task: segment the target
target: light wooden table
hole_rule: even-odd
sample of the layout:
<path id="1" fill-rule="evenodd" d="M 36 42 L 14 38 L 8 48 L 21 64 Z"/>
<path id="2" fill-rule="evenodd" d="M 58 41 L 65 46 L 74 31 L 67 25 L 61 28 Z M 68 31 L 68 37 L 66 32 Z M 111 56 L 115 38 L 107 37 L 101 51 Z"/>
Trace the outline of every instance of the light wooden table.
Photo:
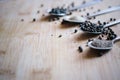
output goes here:
<path id="1" fill-rule="evenodd" d="M 50 22 L 45 19 L 46 14 L 45 13 L 46 10 L 52 8 L 52 7 L 61 6 L 64 4 L 69 5 L 73 0 L 39 0 L 0 0 L 0 80 L 120 80 L 120 42 L 116 43 L 113 48 L 113 49 L 107 52 L 103 56 L 99 57 L 97 57 L 97 53 L 100 53 L 95 51 L 94 51 L 87 47 L 86 48 L 86 43 L 89 38 L 93 38 L 93 36 L 87 35 L 80 31 L 78 26 L 66 25 L 61 25 L 62 18 L 58 21 L 54 21 Z M 120 5 L 120 1 L 118 0 L 105 0 L 98 4 L 93 6 L 92 10 L 91 7 L 85 9 L 87 10 L 80 12 L 75 12 L 72 14 L 84 15 L 88 12 L 93 13 L 93 12 L 98 10 L 99 9 L 104 9 L 110 6 L 116 5 Z M 118 19 L 120 18 L 120 11 L 116 12 L 100 16 L 99 16 L 93 21 L 99 21 L 97 20 L 105 21 L 109 20 L 110 17 Z M 120 25 L 117 25 L 113 27 L 112 28 L 119 37 L 120 35 Z M 78 52 L 78 46 L 82 46 L 83 50 L 82 54 Z M 82 3 L 82 0 L 74 0 L 75 4 L 78 5 Z M 75 29 L 79 29 L 77 33 L 73 33 Z M 36 22 L 32 22 L 33 18 L 36 18 Z M 62 35 L 61 39 L 57 36 Z M 40 13 L 38 14 L 37 12 L 39 9 Z M 41 4 L 43 4 L 43 7 L 41 7 Z M 22 22 L 21 19 L 25 19 Z M 42 15 L 45 14 L 45 16 Z"/>

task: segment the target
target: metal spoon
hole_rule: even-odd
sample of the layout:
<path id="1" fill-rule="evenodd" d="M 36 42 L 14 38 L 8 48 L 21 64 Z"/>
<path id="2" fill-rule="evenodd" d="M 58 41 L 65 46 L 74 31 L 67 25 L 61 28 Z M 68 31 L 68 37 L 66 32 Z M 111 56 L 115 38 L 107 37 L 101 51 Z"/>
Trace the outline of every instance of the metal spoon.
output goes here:
<path id="1" fill-rule="evenodd" d="M 87 20 L 92 17 L 97 16 L 108 13 L 115 11 L 116 11 L 120 10 L 120 6 L 114 6 L 114 7 L 103 10 L 94 14 L 88 15 L 90 16 L 82 17 L 74 15 L 64 17 L 63 20 L 68 22 L 77 23 L 82 23 L 86 21 Z"/>
<path id="2" fill-rule="evenodd" d="M 112 45 L 108 47 L 97 47 L 92 44 L 95 40 L 88 42 L 88 46 L 91 48 L 99 50 L 107 50 L 112 49 L 113 45 L 116 41 L 120 40 L 120 37 L 118 37 L 112 40 L 108 40 L 104 41 L 104 43 L 108 43 L 109 41 L 109 45 Z M 100 41 L 103 42 L 103 40 Z"/>
<path id="3" fill-rule="evenodd" d="M 98 3 L 102 1 L 100 0 L 94 0 L 92 1 L 91 1 L 87 3 L 81 5 L 70 9 L 68 10 L 66 10 L 62 13 L 55 13 L 51 11 L 53 10 L 49 10 L 47 11 L 50 15 L 57 16 L 64 16 L 69 14 L 73 11 L 77 9 L 84 8 Z M 59 9 L 58 10 L 59 12 Z"/>
<path id="4" fill-rule="evenodd" d="M 120 23 L 120 19 L 118 20 L 105 25 L 102 27 L 101 26 L 101 30 L 107 27 L 112 27 L 112 26 Z M 101 34 L 102 32 L 103 31 L 99 32 L 95 31 L 97 32 L 84 31 L 81 27 L 81 29 L 82 31 L 86 33 L 93 34 Z"/>

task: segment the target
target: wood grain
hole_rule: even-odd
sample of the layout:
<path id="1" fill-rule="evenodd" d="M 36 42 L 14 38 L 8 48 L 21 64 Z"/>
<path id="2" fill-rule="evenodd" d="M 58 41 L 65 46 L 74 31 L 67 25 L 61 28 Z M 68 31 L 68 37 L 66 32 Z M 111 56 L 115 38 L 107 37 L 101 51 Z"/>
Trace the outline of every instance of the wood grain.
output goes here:
<path id="1" fill-rule="evenodd" d="M 47 17 L 48 13 L 45 13 L 47 9 L 51 9 L 52 7 L 63 6 L 64 3 L 66 7 L 68 5 L 73 1 L 73 0 L 38 0 L 0 0 L 0 80 L 119 80 L 120 78 L 120 42 L 118 42 L 114 45 L 113 49 L 107 52 L 104 52 L 102 56 L 98 57 L 99 55 L 98 56 L 99 51 L 93 50 L 87 47 L 86 48 L 86 43 L 89 38 L 97 37 L 91 35 L 85 34 L 81 31 L 80 31 L 78 26 L 76 25 L 67 24 L 65 25 L 61 25 L 62 18 L 58 21 L 54 21 L 50 22 L 47 20 L 51 17 Z M 120 5 L 120 1 L 118 0 L 103 0 L 100 4 L 96 5 L 93 6 L 92 10 L 90 6 L 84 11 L 78 12 L 74 12 L 73 15 L 86 15 L 87 12 L 93 13 L 99 9 L 103 9 L 108 8 L 108 6 Z M 93 21 L 95 22 L 99 20 L 103 21 L 101 22 L 108 21 L 110 17 L 114 18 L 119 19 L 120 15 L 119 11 L 116 12 L 99 16 L 94 20 Z M 120 35 L 120 25 L 117 25 L 113 27 L 112 28 L 119 37 Z M 82 3 L 84 1 L 80 0 L 74 0 L 74 1 L 77 6 L 78 5 Z M 78 47 L 78 46 L 82 46 L 84 52 L 80 53 L 79 54 Z M 77 33 L 73 33 L 76 28 L 78 31 Z M 37 21 L 33 22 L 32 21 L 34 17 Z M 41 13 L 37 13 L 38 10 Z M 22 22 L 21 19 L 25 19 Z M 63 35 L 60 37 L 59 39 L 59 35 Z"/>

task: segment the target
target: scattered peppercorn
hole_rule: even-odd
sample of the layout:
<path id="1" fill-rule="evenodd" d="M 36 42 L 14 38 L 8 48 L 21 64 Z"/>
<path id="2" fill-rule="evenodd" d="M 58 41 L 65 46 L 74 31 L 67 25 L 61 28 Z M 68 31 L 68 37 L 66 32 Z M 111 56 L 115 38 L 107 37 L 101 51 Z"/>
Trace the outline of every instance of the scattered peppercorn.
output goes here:
<path id="1" fill-rule="evenodd" d="M 116 21 L 115 17 L 113 20 L 114 21 Z"/>
<path id="2" fill-rule="evenodd" d="M 106 22 L 103 22 L 103 25 L 106 25 Z"/>
<path id="3" fill-rule="evenodd" d="M 81 17 L 84 17 L 82 14 Z"/>
<path id="4" fill-rule="evenodd" d="M 108 8 L 111 8 L 111 6 L 108 6 Z"/>
<path id="5" fill-rule="evenodd" d="M 53 36 L 53 34 L 50 35 Z"/>
<path id="6" fill-rule="evenodd" d="M 37 11 L 37 13 L 40 13 L 40 11 Z"/>
<path id="7" fill-rule="evenodd" d="M 86 2 L 87 1 L 83 1 L 82 4 L 85 4 Z"/>
<path id="8" fill-rule="evenodd" d="M 100 9 L 98 9 L 98 12 L 100 12 Z"/>
<path id="9" fill-rule="evenodd" d="M 63 36 L 61 35 L 58 36 L 59 38 Z"/>
<path id="10" fill-rule="evenodd" d="M 89 13 L 87 13 L 87 16 L 89 16 Z"/>
<path id="11" fill-rule="evenodd" d="M 93 18 L 94 19 L 96 19 L 95 15 Z"/>
<path id="12" fill-rule="evenodd" d="M 113 21 L 112 17 L 111 19 L 110 17 L 110 21 Z"/>
<path id="13" fill-rule="evenodd" d="M 45 14 L 42 14 L 42 16 L 45 16 Z"/>
<path id="14" fill-rule="evenodd" d="M 76 30 L 75 28 L 74 33 L 77 33 L 77 29 Z"/>
<path id="15" fill-rule="evenodd" d="M 42 7 L 45 5 L 41 4 L 41 8 Z"/>
<path id="16" fill-rule="evenodd" d="M 37 21 L 35 20 L 37 19 L 33 18 L 33 22 Z"/>
<path id="17" fill-rule="evenodd" d="M 21 19 L 22 23 L 24 20 L 25 19 Z"/>
<path id="18" fill-rule="evenodd" d="M 78 49 L 79 52 L 83 52 L 83 50 L 81 46 L 79 46 Z"/>

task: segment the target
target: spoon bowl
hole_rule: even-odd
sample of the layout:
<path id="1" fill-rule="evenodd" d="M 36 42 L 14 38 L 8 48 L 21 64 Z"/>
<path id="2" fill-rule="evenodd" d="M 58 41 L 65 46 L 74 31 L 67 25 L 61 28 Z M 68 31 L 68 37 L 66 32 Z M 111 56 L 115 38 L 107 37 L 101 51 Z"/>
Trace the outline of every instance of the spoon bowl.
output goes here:
<path id="1" fill-rule="evenodd" d="M 78 16 L 73 16 L 75 15 L 71 16 L 67 16 L 62 19 L 65 21 L 75 23 L 82 23 L 86 21 L 88 19 Z"/>
<path id="2" fill-rule="evenodd" d="M 48 12 L 46 13 L 48 13 L 52 16 L 56 16 L 61 17 L 69 14 L 63 13 L 58 13 L 50 12 L 53 10 L 50 9 L 46 11 Z"/>
<path id="3" fill-rule="evenodd" d="M 93 42 L 97 41 L 95 40 L 88 42 L 88 44 L 87 44 L 90 48 L 100 50 L 108 50 L 112 49 L 113 46 L 115 41 L 116 41 L 120 40 L 120 37 L 115 38 L 114 40 L 106 40 L 107 44 L 108 42 L 109 41 L 109 42 L 111 45 L 112 46 L 104 47 L 97 47 L 93 45 Z M 104 40 L 99 40 L 102 42 Z M 105 44 L 105 41 L 104 42 Z"/>

